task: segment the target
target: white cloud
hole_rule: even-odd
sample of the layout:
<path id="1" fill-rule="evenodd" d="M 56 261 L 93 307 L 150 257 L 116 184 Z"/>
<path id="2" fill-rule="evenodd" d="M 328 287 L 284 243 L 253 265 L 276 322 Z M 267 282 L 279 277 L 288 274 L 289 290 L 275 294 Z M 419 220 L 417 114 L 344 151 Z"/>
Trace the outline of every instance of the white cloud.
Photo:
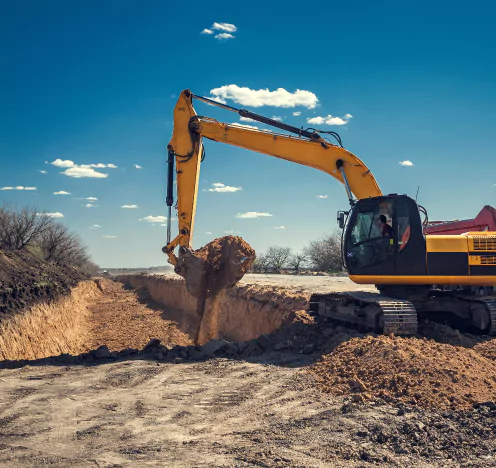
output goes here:
<path id="1" fill-rule="evenodd" d="M 96 197 L 87 197 L 86 200 L 92 201 L 96 201 L 99 199 Z"/>
<path id="2" fill-rule="evenodd" d="M 205 34 L 209 35 L 213 34 L 213 31 L 209 29 L 205 28 L 201 33 L 201 34 Z"/>
<path id="3" fill-rule="evenodd" d="M 114 239 L 118 237 L 114 235 L 105 235 L 103 236 L 102 237 L 102 238 L 109 239 Z"/>
<path id="4" fill-rule="evenodd" d="M 73 161 L 67 160 L 55 159 L 51 164 L 57 167 L 69 168 L 75 166 L 75 163 Z"/>
<path id="5" fill-rule="evenodd" d="M 240 119 L 240 121 L 245 122 L 254 122 L 256 121 L 250 118 L 244 117 L 241 116 Z"/>
<path id="6" fill-rule="evenodd" d="M 134 167 L 137 169 L 142 169 L 142 166 L 138 165 L 139 164 L 134 164 Z"/>
<path id="7" fill-rule="evenodd" d="M 85 205 L 84 204 L 85 207 L 90 208 L 96 206 L 94 204 L 88 203 Z"/>
<path id="8" fill-rule="evenodd" d="M 77 178 L 107 178 L 109 174 L 97 172 L 93 168 L 81 167 L 70 167 L 61 173 L 67 176 Z"/>
<path id="9" fill-rule="evenodd" d="M 122 205 L 121 208 L 128 209 L 134 209 L 138 208 L 138 206 L 134 204 L 130 205 Z"/>
<path id="10" fill-rule="evenodd" d="M 15 187 L 9 186 L 4 187 L 0 188 L 0 190 L 9 190 L 28 191 L 34 191 L 38 189 L 35 187 L 16 186 Z"/>
<path id="11" fill-rule="evenodd" d="M 140 218 L 139 221 L 146 221 L 152 223 L 164 223 L 167 221 L 167 217 L 165 216 L 156 216 L 150 215 L 143 218 Z"/>
<path id="12" fill-rule="evenodd" d="M 414 166 L 414 165 L 411 161 L 407 160 L 399 162 L 400 165 L 405 166 Z"/>
<path id="13" fill-rule="evenodd" d="M 272 91 L 265 89 L 253 90 L 246 87 L 240 87 L 234 84 L 223 86 L 219 88 L 212 89 L 210 93 L 213 98 L 224 103 L 226 99 L 232 100 L 236 103 L 247 106 L 256 107 L 260 107 L 265 105 L 270 106 L 287 108 L 301 105 L 310 109 L 316 107 L 318 100 L 317 96 L 311 92 L 297 89 L 293 94 L 282 88 Z"/>
<path id="14" fill-rule="evenodd" d="M 235 32 L 237 31 L 237 27 L 233 24 L 227 23 L 220 23 L 214 22 L 211 29 L 218 30 L 229 32 Z"/>
<path id="15" fill-rule="evenodd" d="M 301 112 L 297 111 L 298 112 L 293 112 L 293 116 L 300 116 L 301 114 Z"/>
<path id="16" fill-rule="evenodd" d="M 206 231 L 205 233 L 206 235 L 210 235 L 213 233 L 209 231 Z"/>
<path id="17" fill-rule="evenodd" d="M 215 35 L 215 38 L 221 40 L 226 40 L 235 38 L 236 37 L 231 34 L 227 33 L 222 33 Z"/>
<path id="18" fill-rule="evenodd" d="M 40 213 L 40 215 L 45 215 L 52 218 L 62 218 L 65 216 L 62 213 L 58 212 L 52 212 L 50 213 Z"/>
<path id="19" fill-rule="evenodd" d="M 97 225 L 99 224 L 95 224 L 91 226 L 90 229 L 98 229 L 102 227 L 103 226 Z"/>
<path id="20" fill-rule="evenodd" d="M 311 118 L 307 118 L 307 123 L 311 124 L 322 125 L 322 124 L 329 125 L 346 125 L 353 116 L 350 114 L 345 114 L 344 118 L 333 116 L 329 114 L 325 117 L 321 117 L 319 116 Z"/>
<path id="21" fill-rule="evenodd" d="M 328 195 L 317 195 L 316 198 L 323 199 L 327 199 L 328 197 Z"/>
<path id="22" fill-rule="evenodd" d="M 223 231 L 223 233 L 230 235 L 235 234 L 241 234 L 241 232 L 240 231 L 228 230 L 227 231 Z"/>
<path id="23" fill-rule="evenodd" d="M 243 213 L 238 213 L 236 216 L 236 218 L 246 219 L 262 217 L 272 217 L 273 215 L 269 213 L 257 212 L 247 212 Z"/>
<path id="24" fill-rule="evenodd" d="M 229 193 L 236 192 L 242 190 L 242 187 L 238 187 L 226 186 L 225 184 L 221 183 L 214 183 L 211 185 L 215 188 L 211 188 L 207 191 L 214 192 L 225 193 Z"/>
<path id="25" fill-rule="evenodd" d="M 160 223 L 160 227 L 167 227 L 167 224 L 166 223 L 162 223 L 161 225 Z"/>
<path id="26" fill-rule="evenodd" d="M 286 229 L 286 227 L 282 225 L 281 226 L 277 226 L 273 228 L 276 229 L 282 230 Z"/>
<path id="27" fill-rule="evenodd" d="M 250 129 L 254 129 L 259 130 L 259 128 L 257 126 L 245 124 L 240 123 L 236 122 L 231 124 L 233 126 L 241 127 Z"/>
<path id="28" fill-rule="evenodd" d="M 54 195 L 70 195 L 70 193 L 65 191 L 60 191 L 56 192 L 53 192 Z"/>
<path id="29" fill-rule="evenodd" d="M 282 122 L 283 120 L 283 118 L 279 116 L 273 116 L 272 119 L 277 121 Z"/>
<path id="30" fill-rule="evenodd" d="M 38 171 L 42 174 L 47 174 L 47 171 L 45 170 L 40 170 Z"/>
<path id="31" fill-rule="evenodd" d="M 89 178 L 107 178 L 109 174 L 102 173 L 95 170 L 95 169 L 110 168 L 117 168 L 116 164 L 105 164 L 101 163 L 91 164 L 85 164 L 79 165 L 70 160 L 55 159 L 51 164 L 58 167 L 67 169 L 61 173 L 69 177 L 80 178 L 86 177 Z"/>

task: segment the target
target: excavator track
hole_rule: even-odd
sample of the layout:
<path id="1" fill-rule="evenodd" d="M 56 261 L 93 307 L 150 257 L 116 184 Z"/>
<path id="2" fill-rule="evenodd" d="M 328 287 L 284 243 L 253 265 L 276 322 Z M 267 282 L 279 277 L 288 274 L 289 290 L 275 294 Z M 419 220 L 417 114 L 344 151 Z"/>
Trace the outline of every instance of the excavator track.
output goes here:
<path id="1" fill-rule="evenodd" d="M 320 315 L 344 325 L 378 333 L 408 336 L 416 334 L 418 324 L 417 313 L 412 302 L 406 300 L 394 299 L 380 294 L 358 291 L 360 292 L 344 292 L 324 294 L 313 294 L 310 300 L 310 308 Z"/>
<path id="2" fill-rule="evenodd" d="M 478 302 L 480 302 L 484 303 L 489 313 L 491 321 L 491 323 L 489 331 L 489 335 L 494 336 L 496 336 L 496 299 L 486 298 L 488 299 L 479 299 Z"/>

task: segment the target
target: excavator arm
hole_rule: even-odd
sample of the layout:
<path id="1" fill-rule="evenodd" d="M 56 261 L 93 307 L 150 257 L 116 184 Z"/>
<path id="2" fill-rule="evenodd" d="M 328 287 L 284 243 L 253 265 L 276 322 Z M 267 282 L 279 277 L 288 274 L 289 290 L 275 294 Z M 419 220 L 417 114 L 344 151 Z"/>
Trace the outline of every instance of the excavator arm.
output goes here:
<path id="1" fill-rule="evenodd" d="M 188 90 L 184 90 L 179 97 L 174 112 L 174 125 L 173 134 L 168 147 L 168 162 L 169 174 L 167 198 L 169 214 L 167 246 L 163 250 L 168 256 L 171 263 L 177 267 L 178 263 L 174 250 L 177 246 L 190 249 L 193 234 L 200 168 L 203 152 L 202 138 L 228 144 L 321 170 L 345 185 L 349 200 L 353 205 L 353 195 L 358 199 L 381 196 L 381 191 L 372 173 L 360 159 L 342 147 L 332 144 L 315 131 L 303 130 L 244 110 L 240 110 L 194 95 Z M 193 97 L 275 127 L 281 128 L 297 135 L 293 136 L 231 124 L 222 123 L 214 119 L 197 115 L 192 102 Z M 172 189 L 173 183 L 172 178 L 174 163 L 176 168 L 177 202 L 179 233 L 175 239 L 170 240 L 170 211 L 173 200 Z"/>

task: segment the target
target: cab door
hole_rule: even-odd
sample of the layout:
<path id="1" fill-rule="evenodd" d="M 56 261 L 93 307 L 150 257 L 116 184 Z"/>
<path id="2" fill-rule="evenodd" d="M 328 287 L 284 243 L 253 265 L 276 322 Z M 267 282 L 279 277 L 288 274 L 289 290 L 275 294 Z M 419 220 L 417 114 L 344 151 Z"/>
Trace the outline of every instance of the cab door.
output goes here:
<path id="1" fill-rule="evenodd" d="M 401 196 L 379 197 L 359 200 L 355 206 L 345 233 L 345 262 L 350 274 L 359 275 L 390 276 L 426 275 L 425 242 L 422 232 L 420 217 L 416 203 L 407 196 Z M 384 229 L 380 222 L 381 215 L 385 216 L 386 222 L 391 228 Z M 392 231 L 392 237 L 385 234 Z"/>

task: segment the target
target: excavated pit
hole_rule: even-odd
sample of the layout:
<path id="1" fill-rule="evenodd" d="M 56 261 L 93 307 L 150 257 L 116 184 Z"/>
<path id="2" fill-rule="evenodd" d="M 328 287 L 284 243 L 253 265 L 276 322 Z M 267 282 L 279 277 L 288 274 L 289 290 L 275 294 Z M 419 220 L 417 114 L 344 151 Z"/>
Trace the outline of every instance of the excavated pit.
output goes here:
<path id="1" fill-rule="evenodd" d="M 202 345 L 213 339 L 222 339 L 235 342 L 249 341 L 265 334 L 269 334 L 297 319 L 298 313 L 308 309 L 309 293 L 281 289 L 276 287 L 253 284 L 241 284 L 222 290 L 215 298 L 206 299 L 204 312 L 202 316 L 198 312 L 196 299 L 189 293 L 184 280 L 179 277 L 143 275 L 122 275 L 116 278 L 128 287 L 139 290 L 143 301 L 150 301 L 163 307 L 163 319 L 176 321 L 180 330 L 188 335 L 194 340 L 199 328 L 198 344 Z"/>

